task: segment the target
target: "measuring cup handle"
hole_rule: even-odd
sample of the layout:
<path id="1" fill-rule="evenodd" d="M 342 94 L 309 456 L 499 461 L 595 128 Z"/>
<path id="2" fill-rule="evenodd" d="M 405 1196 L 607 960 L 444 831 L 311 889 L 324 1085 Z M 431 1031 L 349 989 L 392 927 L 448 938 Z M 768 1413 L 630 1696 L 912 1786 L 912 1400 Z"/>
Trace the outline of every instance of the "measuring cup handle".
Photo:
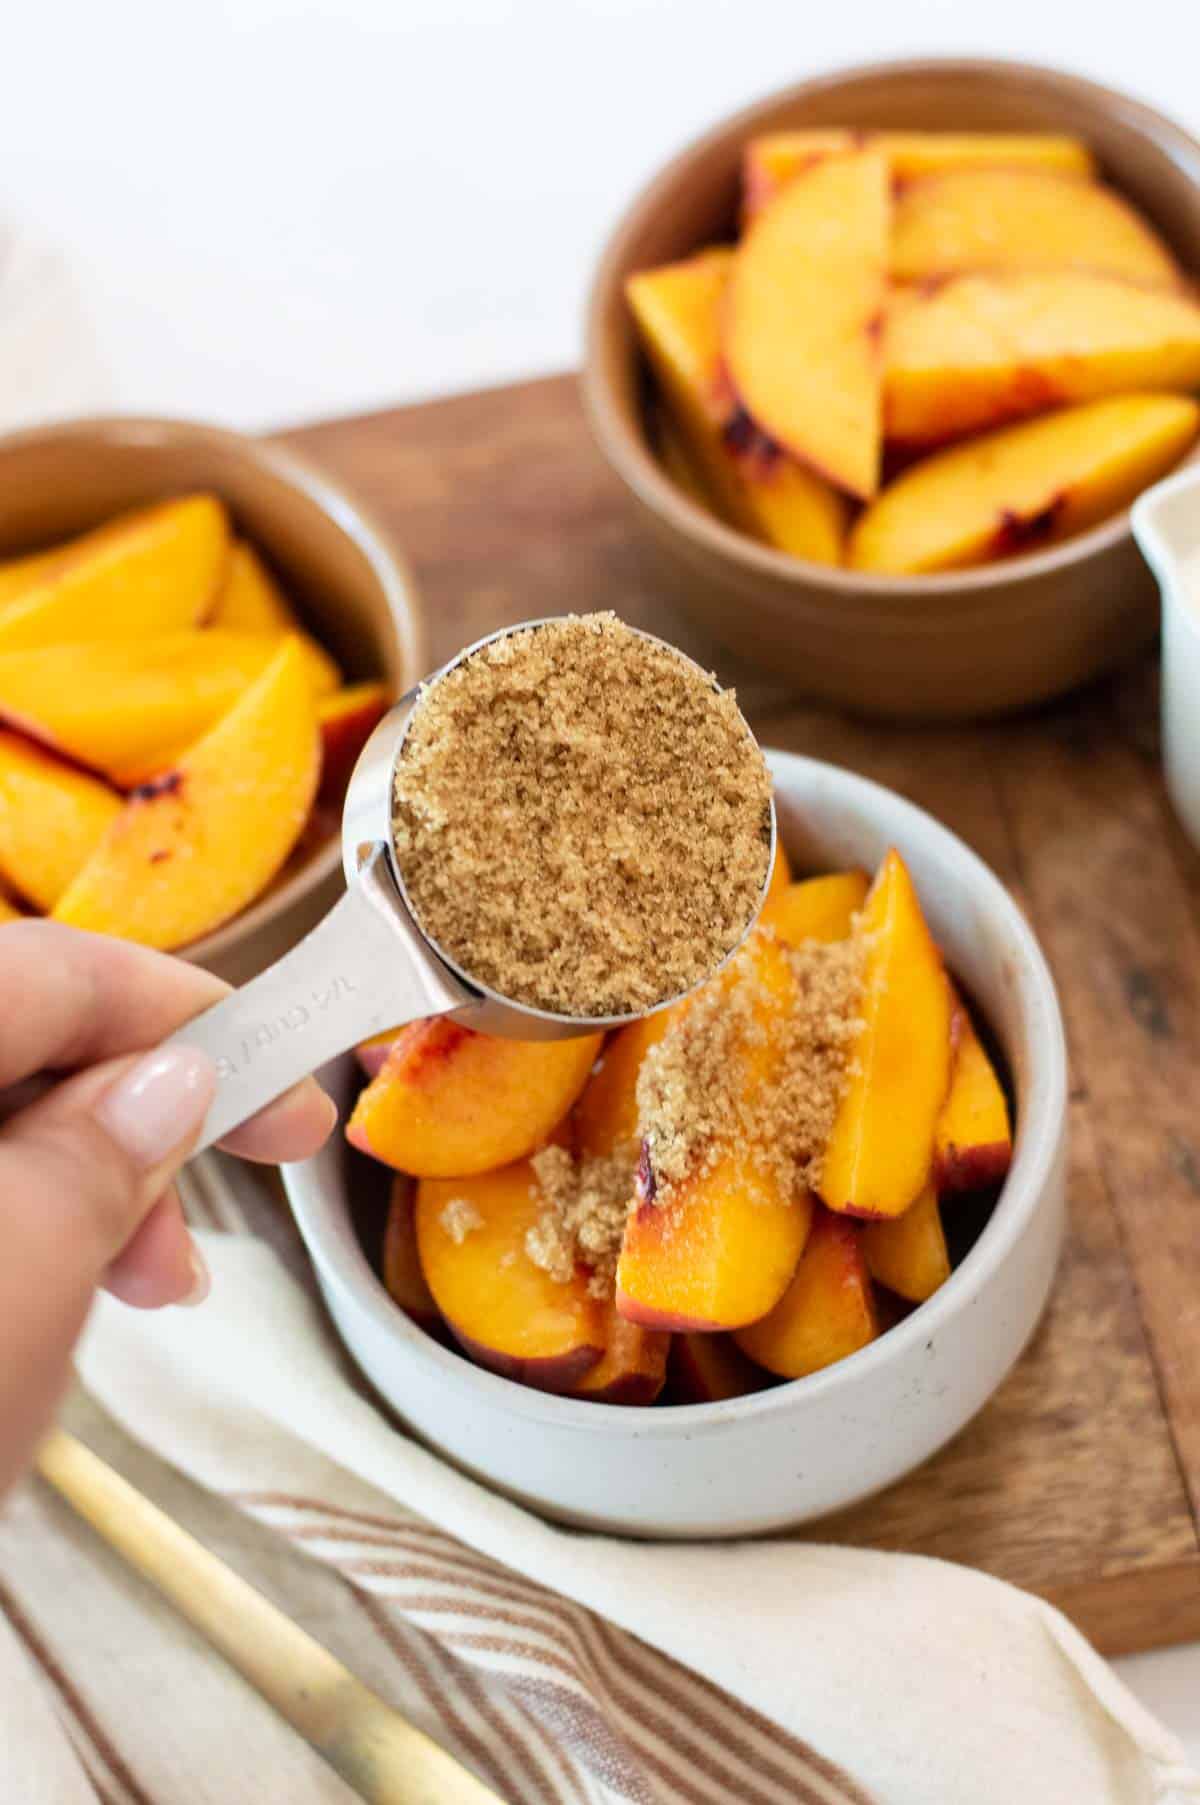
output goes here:
<path id="1" fill-rule="evenodd" d="M 415 1019 L 459 1009 L 474 999 L 432 955 L 394 890 L 382 845 L 375 845 L 343 898 L 299 944 L 250 982 L 182 1026 L 167 1043 L 199 1047 L 213 1059 L 218 1087 L 195 1150 L 207 1148 L 328 1060 L 373 1035 Z"/>

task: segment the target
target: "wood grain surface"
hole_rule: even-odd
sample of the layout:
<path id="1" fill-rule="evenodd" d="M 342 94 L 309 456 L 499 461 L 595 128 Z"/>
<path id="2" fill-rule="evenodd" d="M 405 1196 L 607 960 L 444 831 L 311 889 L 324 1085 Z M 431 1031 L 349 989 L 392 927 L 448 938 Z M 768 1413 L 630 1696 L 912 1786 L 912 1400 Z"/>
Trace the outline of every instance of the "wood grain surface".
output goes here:
<path id="1" fill-rule="evenodd" d="M 1200 861 L 1173 825 L 1157 761 L 1155 668 L 1146 664 L 1051 709 L 987 727 L 892 728 L 820 711 L 705 642 L 686 618 L 657 601 L 629 508 L 590 442 L 572 378 L 563 376 L 301 430 L 290 439 L 354 487 L 409 553 L 426 602 L 437 663 L 494 626 L 539 615 L 607 606 L 677 642 L 733 682 L 762 741 L 849 765 L 911 796 L 971 843 L 1018 895 L 1034 923 L 1060 985 L 1073 1061 L 1071 1228 L 1064 1264 L 1048 1313 L 1030 1348 L 993 1401 L 950 1447 L 910 1478 L 810 1534 L 970 1563 L 1053 1599 L 1110 1655 L 1200 1636 Z"/>

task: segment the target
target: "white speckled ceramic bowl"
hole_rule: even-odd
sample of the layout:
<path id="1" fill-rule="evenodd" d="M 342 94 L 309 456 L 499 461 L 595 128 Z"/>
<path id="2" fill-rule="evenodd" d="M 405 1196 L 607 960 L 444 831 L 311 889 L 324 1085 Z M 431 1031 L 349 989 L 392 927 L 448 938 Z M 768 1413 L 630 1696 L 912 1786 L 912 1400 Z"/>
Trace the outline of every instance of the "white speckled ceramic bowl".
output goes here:
<path id="1" fill-rule="evenodd" d="M 936 1296 L 874 1344 L 818 1375 L 734 1401 L 682 1407 L 629 1409 L 542 1395 L 487 1372 L 431 1340 L 394 1306 L 365 1256 L 351 1217 L 355 1188 L 371 1182 L 367 1163 L 336 1140 L 316 1160 L 284 1169 L 286 1187 L 330 1309 L 349 1349 L 378 1390 L 414 1432 L 470 1473 L 547 1515 L 588 1528 L 643 1536 L 724 1537 L 763 1531 L 819 1517 L 884 1487 L 922 1462 L 967 1423 L 1001 1382 L 1030 1336 L 1046 1302 L 1061 1243 L 1065 1208 L 1067 1070 L 1062 1026 L 1054 986 L 1035 939 L 1013 899 L 975 855 L 949 831 L 900 797 L 843 770 L 789 754 L 771 753 L 781 837 L 799 871 L 877 864 L 890 844 L 903 851 L 946 956 L 981 1005 L 1009 1061 L 1017 1096 L 1017 1135 L 1013 1167 L 992 1216 L 972 1250 Z M 349 1057 L 324 1074 L 344 1109 L 361 1080 Z"/>

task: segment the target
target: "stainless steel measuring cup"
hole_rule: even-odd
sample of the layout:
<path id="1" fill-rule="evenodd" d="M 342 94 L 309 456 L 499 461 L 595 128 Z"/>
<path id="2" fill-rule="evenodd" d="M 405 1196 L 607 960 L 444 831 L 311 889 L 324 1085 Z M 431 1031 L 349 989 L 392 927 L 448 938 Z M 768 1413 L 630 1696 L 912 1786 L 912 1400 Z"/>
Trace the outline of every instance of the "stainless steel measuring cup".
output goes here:
<path id="1" fill-rule="evenodd" d="M 181 1027 L 167 1042 L 199 1047 L 212 1058 L 219 1082 L 195 1150 L 205 1149 L 332 1058 L 369 1037 L 420 1018 L 445 1014 L 479 1031 L 528 1041 L 566 1038 L 615 1028 L 672 1004 L 677 996 L 631 1016 L 576 1017 L 540 1010 L 500 995 L 462 970 L 421 927 L 409 901 L 395 855 L 392 816 L 395 768 L 420 691 L 413 689 L 383 718 L 365 745 L 348 785 L 341 828 L 347 892 L 314 930 L 266 971 Z M 540 619 L 505 628 L 466 648 L 430 680 L 431 684 L 493 640 L 548 624 Z M 757 919 L 774 861 L 776 826 L 772 804 L 769 853 L 762 892 L 745 934 Z"/>

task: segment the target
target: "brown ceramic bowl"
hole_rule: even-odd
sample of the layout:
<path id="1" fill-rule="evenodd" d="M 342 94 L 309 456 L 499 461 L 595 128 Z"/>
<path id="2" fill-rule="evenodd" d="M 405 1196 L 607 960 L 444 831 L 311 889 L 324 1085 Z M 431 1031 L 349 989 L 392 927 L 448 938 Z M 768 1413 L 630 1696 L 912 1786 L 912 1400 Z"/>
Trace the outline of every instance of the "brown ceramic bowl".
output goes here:
<path id="1" fill-rule="evenodd" d="M 411 577 L 397 553 L 351 497 L 333 481 L 283 447 L 218 428 L 167 419 L 110 418 L 86 420 L 17 433 L 0 439 L 0 558 L 37 548 L 86 530 L 129 508 L 190 490 L 212 490 L 225 501 L 238 528 L 264 552 L 315 635 L 335 654 L 350 680 L 382 679 L 399 696 L 425 669 L 424 627 Z M 283 950 L 327 909 L 341 883 L 341 837 L 337 833 L 293 858 L 275 885 L 241 914 L 184 950 L 186 956 L 237 983 Z"/>
<path id="2" fill-rule="evenodd" d="M 1059 546 L 968 571 L 920 578 L 887 578 L 828 568 L 781 554 L 725 526 L 675 487 L 654 456 L 647 433 L 645 376 L 623 292 L 626 276 L 734 235 L 741 148 L 756 133 L 801 126 L 1051 131 L 1075 132 L 1093 146 L 1105 175 L 1156 223 L 1185 268 L 1200 272 L 1200 143 L 1163 116 L 1127 97 L 1073 76 L 1018 64 L 974 60 L 894 63 L 816 78 L 741 112 L 689 147 L 643 192 L 620 222 L 602 257 L 589 302 L 584 387 L 590 421 L 599 446 L 635 501 L 660 589 L 696 615 L 716 637 L 818 698 L 893 717 L 936 718 L 987 714 L 1039 701 L 1090 679 L 1146 646 L 1156 632 L 1156 588 L 1132 541 L 1126 512 Z"/>

